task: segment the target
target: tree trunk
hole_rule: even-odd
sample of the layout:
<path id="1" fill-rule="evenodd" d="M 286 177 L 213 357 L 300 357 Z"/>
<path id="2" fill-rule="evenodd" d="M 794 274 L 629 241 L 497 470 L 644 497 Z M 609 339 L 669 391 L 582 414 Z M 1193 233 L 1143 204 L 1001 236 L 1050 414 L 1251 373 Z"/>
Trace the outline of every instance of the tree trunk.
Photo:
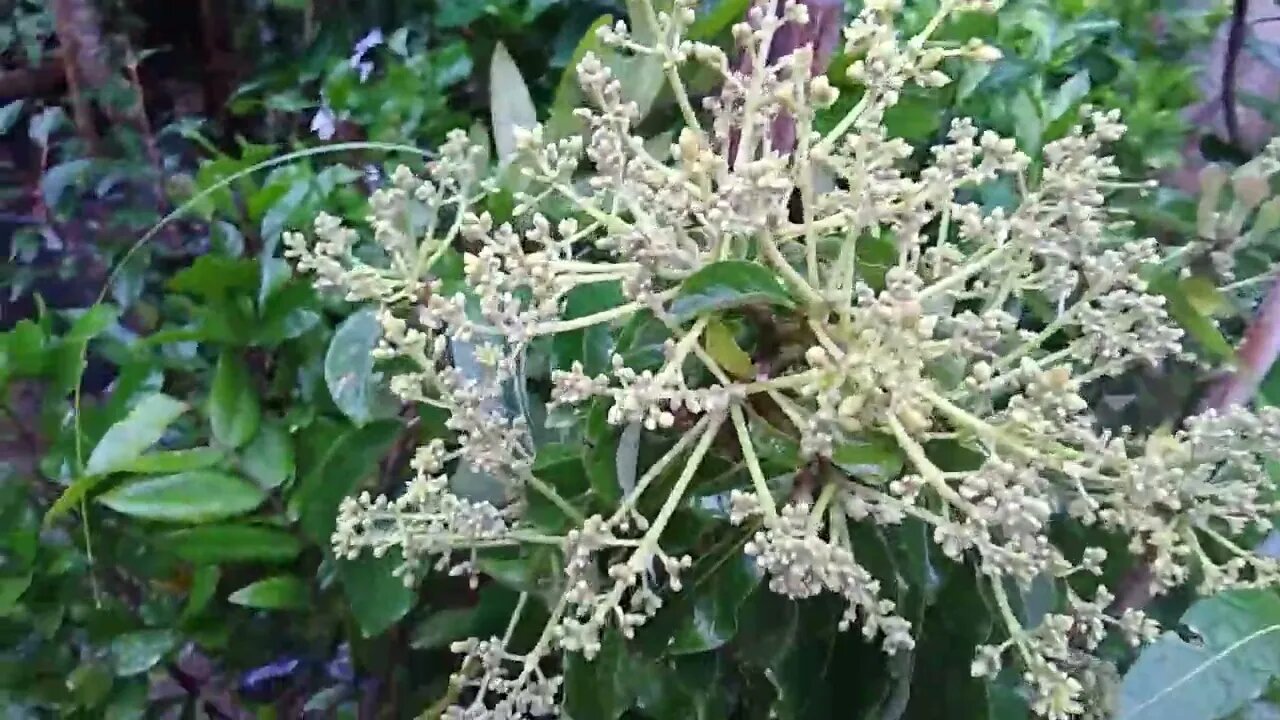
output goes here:
<path id="1" fill-rule="evenodd" d="M 91 104 L 84 92 L 104 87 L 111 77 L 106 49 L 102 38 L 100 17 L 92 0 L 52 0 L 51 7 L 54 17 L 56 33 L 63 50 L 65 72 L 77 130 L 95 152 L 99 139 L 93 116 Z"/>

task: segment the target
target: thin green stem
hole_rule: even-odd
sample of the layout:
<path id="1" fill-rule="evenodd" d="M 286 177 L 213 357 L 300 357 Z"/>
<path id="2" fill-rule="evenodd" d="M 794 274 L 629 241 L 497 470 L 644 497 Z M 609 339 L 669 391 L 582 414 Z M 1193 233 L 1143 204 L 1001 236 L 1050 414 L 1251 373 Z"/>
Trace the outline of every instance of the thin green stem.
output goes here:
<path id="1" fill-rule="evenodd" d="M 644 564 L 656 548 L 658 540 L 672 516 L 683 500 L 685 493 L 724 421 L 724 412 L 712 416 L 708 427 L 691 453 L 686 465 L 642 540 L 640 545 L 631 561 Z"/>
<path id="2" fill-rule="evenodd" d="M 577 523 L 585 522 L 585 516 L 562 496 L 552 487 L 530 471 L 524 475 L 526 483 L 552 502 L 568 516 Z"/>
<path id="3" fill-rule="evenodd" d="M 634 508 L 640 497 L 650 484 L 664 472 L 693 442 L 704 434 L 710 422 L 710 416 L 704 416 L 688 431 L 683 434 L 677 442 L 642 475 L 614 515 L 615 520 L 625 511 Z"/>
<path id="4" fill-rule="evenodd" d="M 766 516 L 772 520 L 777 518 L 776 506 L 757 456 L 741 406 L 735 405 L 730 408 L 730 414 L 741 449 L 750 474 L 755 492 L 765 510 Z"/>

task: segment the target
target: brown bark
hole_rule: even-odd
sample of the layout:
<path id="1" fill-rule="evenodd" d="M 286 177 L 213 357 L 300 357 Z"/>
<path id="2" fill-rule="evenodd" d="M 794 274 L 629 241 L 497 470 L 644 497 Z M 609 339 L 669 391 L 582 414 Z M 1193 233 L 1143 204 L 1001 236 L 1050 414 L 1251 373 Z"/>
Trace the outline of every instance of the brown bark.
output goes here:
<path id="1" fill-rule="evenodd" d="M 100 17 L 92 0 L 51 0 L 50 6 L 54 17 L 56 34 L 63 50 L 65 75 L 72 105 L 75 124 L 80 135 L 95 152 L 100 140 L 93 118 L 92 106 L 85 92 L 105 86 L 111 76 L 106 49 L 102 38 Z"/>
<path id="2" fill-rule="evenodd" d="M 27 68 L 0 70 L 0 98 L 13 99 L 40 96 L 59 90 L 65 85 L 66 79 L 61 53 L 55 53 L 38 66 Z"/>

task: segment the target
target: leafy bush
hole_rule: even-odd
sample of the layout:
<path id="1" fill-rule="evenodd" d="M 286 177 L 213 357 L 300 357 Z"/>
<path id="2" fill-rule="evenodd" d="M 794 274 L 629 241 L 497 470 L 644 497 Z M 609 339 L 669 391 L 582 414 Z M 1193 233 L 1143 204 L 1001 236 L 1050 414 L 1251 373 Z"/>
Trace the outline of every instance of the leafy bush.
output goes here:
<path id="1" fill-rule="evenodd" d="M 1194 580 L 1200 593 L 1275 585 L 1276 560 L 1242 550 L 1233 536 L 1271 529 L 1274 487 L 1263 461 L 1280 451 L 1280 418 L 1274 410 L 1212 409 L 1185 421 L 1184 430 L 1141 437 L 1101 426 L 1080 393 L 1095 380 L 1188 357 L 1162 295 L 1149 293 L 1145 275 L 1162 262 L 1156 241 L 1132 238 L 1106 207 L 1106 193 L 1126 186 L 1104 146 L 1123 137 L 1117 112 L 1094 111 L 1033 158 L 1007 139 L 957 118 L 924 163 L 884 122 L 908 90 L 946 86 L 961 62 L 998 60 L 994 46 L 931 38 L 956 12 L 996 10 L 991 2 L 943 2 L 918 33 L 899 40 L 893 2 L 869 2 L 844 33 L 859 98 L 824 131 L 812 130 L 841 94 L 824 75 L 812 75 L 812 47 L 772 56 L 783 28 L 810 24 L 808 5 L 765 3 L 736 28 L 741 64 L 715 46 L 683 40 L 697 19 L 690 2 L 598 32 L 604 46 L 661 60 L 684 124 L 664 163 L 633 131 L 641 113 L 612 69 L 590 51 L 578 66 L 586 134 L 549 139 L 540 127 L 516 130 L 510 161 L 524 181 L 511 222 L 494 220 L 475 159 L 484 153 L 456 131 L 420 177 L 402 166 L 370 200 L 370 245 L 337 217 L 317 216 L 314 243 L 286 234 L 286 257 L 349 300 L 378 303 L 379 357 L 397 363 L 389 386 L 401 400 L 445 408 L 450 436 L 434 438 L 414 453 L 415 476 L 399 494 L 349 497 L 341 507 L 332 543 L 339 558 L 396 558 L 395 574 L 411 587 L 432 572 L 492 578 L 491 562 L 521 558 L 535 573 L 503 634 L 456 641 L 462 661 L 446 718 L 593 714 L 579 688 L 612 681 L 622 710 L 643 697 L 611 658 L 670 653 L 683 626 L 698 625 L 700 590 L 740 611 L 750 596 L 772 593 L 796 602 L 834 596 L 814 633 L 857 626 L 893 660 L 928 642 L 928 597 L 899 568 L 925 563 L 911 575 L 960 578 L 995 607 L 968 666 L 980 689 L 1014 669 L 1016 694 L 1033 714 L 1051 718 L 1111 716 L 1116 669 L 1102 643 L 1114 634 L 1133 647 L 1156 638 L 1160 626 L 1137 607 L 1113 608 L 1114 558 L 1143 558 L 1157 595 Z M 681 78 L 685 66 L 703 65 L 724 77 L 724 91 L 698 114 Z M 564 435 L 586 444 L 581 473 L 538 471 L 565 462 Z M 983 202 L 979 188 L 1002 180 L 1015 187 L 1010 203 Z M 460 279 L 435 269 L 460 241 L 465 248 Z M 731 650 L 716 655 L 734 676 L 753 670 Z M 748 702 L 723 683 L 719 715 Z M 548 616 L 529 621 L 523 611 L 541 600 Z M 778 127 L 794 122 L 794 151 Z M 814 181 L 824 175 L 835 180 L 819 194 Z M 1048 598 L 1031 611 L 1034 590 Z"/>
<path id="2" fill-rule="evenodd" d="M 336 3 L 329 23 L 282 4 L 282 33 L 260 50 L 274 65 L 236 93 L 229 110 L 254 124 L 254 142 L 207 142 L 185 121 L 167 131 L 204 149 L 174 157 L 174 215 L 194 215 L 195 250 L 147 242 L 173 229 L 156 225 L 109 280 L 114 305 L 41 313 L 0 336 L 0 383 L 19 460 L 1 486 L 0 695 L 16 716 L 134 717 L 169 710 L 231 716 L 256 711 L 439 716 L 451 706 L 560 706 L 571 717 L 957 717 L 1023 717 L 1036 702 L 1103 715 L 1113 701 L 1136 718 L 1188 707 L 1186 677 L 1246 678 L 1199 698 L 1224 717 L 1258 695 L 1277 668 L 1254 656 L 1274 625 L 1271 593 L 1236 592 L 1190 605 L 1185 591 L 1110 619 L 1104 600 L 1134 562 L 1124 534 L 1186 566 L 1186 528 L 1197 527 L 1223 577 L 1194 575 L 1196 584 L 1240 581 L 1214 535 L 1232 529 L 1144 498 L 1134 484 L 1181 451 L 1199 469 L 1207 433 L 1226 422 L 1275 438 L 1245 414 L 1205 420 L 1181 436 L 1147 431 L 1176 416 L 1197 372 L 1174 340 L 1182 327 L 1201 360 L 1224 361 L 1274 256 L 1258 200 L 1200 205 L 1263 228 L 1237 247 L 1213 230 L 1162 263 L 1134 227 L 1112 226 L 1121 207 L 1147 228 L 1195 227 L 1195 205 L 1118 181 L 1167 166 L 1188 132 L 1176 112 L 1193 97 L 1191 72 L 1173 64 L 1209 17 L 1181 14 L 1171 35 L 1150 27 L 1156 3 L 1011 2 L 997 14 L 953 13 L 937 25 L 937 3 L 911 3 L 894 22 L 906 38 L 932 27 L 949 85 L 866 91 L 866 46 L 837 47 L 824 84 L 786 70 L 803 55 L 771 60 L 778 92 L 721 90 L 742 68 L 729 39 L 748 2 L 702 2 L 694 19 L 636 3 L 497 2 L 359 9 Z M 932 196 L 917 184 L 966 142 L 961 116 L 1012 139 L 986 146 L 993 162 Z M 829 137 L 778 160 L 759 156 L 765 121 L 784 107 Z M 1151 637 L 1157 618 L 1173 628 L 1185 611 L 1204 648 L 1166 632 L 1120 681 L 1134 653 L 1113 638 L 1096 647 L 1098 623 Z M 68 179 L 55 217 L 67 220 L 110 165 L 93 160 L 53 174 Z M 1104 529 L 1067 514 L 1068 465 L 1080 465 Z M 1129 132 L 1118 138 L 1113 117 L 1073 132 L 1085 102 L 1114 107 L 1123 98 Z M 62 165 L 82 160 L 79 148 L 51 124 L 44 135 Z M 85 361 L 114 368 L 107 393 L 80 384 Z M 284 233 L 320 217 L 318 245 Z M 1263 485 L 1248 446 L 1231 458 Z M 665 52 L 688 52 L 674 77 L 664 71 Z M 636 108 L 615 107 L 611 75 Z M 417 170 L 385 172 L 387 151 Z M 296 276 L 282 252 L 322 281 Z M 1103 447 L 1106 461 L 1066 458 Z M 971 677 L 976 655 L 993 677 Z M 1029 234 L 1034 225 L 1071 252 Z M 870 29 L 889 16 L 866 10 Z"/>

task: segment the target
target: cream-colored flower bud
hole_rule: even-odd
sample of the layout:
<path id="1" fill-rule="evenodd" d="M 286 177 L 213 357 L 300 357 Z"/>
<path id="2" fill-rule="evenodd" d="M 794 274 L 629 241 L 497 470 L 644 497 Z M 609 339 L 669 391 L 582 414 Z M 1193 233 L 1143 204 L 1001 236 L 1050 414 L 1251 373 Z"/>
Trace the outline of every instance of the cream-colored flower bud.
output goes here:
<path id="1" fill-rule="evenodd" d="M 978 43 L 967 50 L 967 56 L 972 60 L 987 63 L 992 63 L 998 61 L 1003 58 L 1003 53 L 999 48 L 985 43 Z"/>
<path id="2" fill-rule="evenodd" d="M 805 356 L 807 362 L 814 367 L 820 367 L 829 364 L 829 356 L 826 350 L 820 346 L 812 346 L 806 351 Z"/>
<path id="3" fill-rule="evenodd" d="M 818 75 L 810 80 L 808 90 L 814 104 L 820 108 L 828 108 L 835 104 L 839 97 L 840 91 L 832 85 L 826 75 Z"/>

